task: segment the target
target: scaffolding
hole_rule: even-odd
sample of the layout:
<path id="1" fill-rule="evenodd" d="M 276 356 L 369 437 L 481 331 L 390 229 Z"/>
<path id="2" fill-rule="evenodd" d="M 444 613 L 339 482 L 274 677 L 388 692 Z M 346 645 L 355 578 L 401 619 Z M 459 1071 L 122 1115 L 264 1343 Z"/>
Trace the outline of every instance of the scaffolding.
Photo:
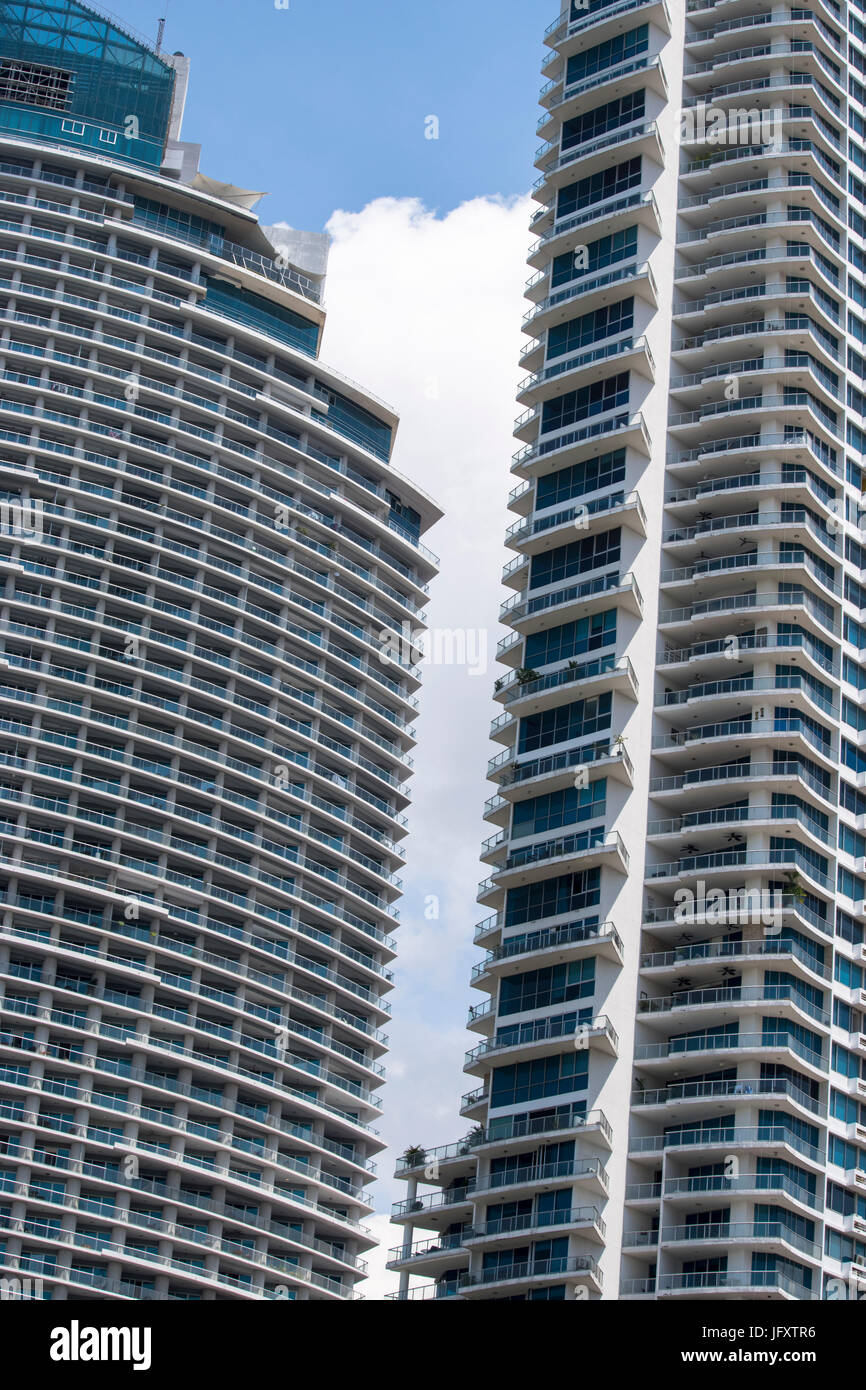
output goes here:
<path id="1" fill-rule="evenodd" d="M 74 74 L 62 69 L 15 60 L 0 60 L 0 101 L 8 102 L 58 111 L 68 110 Z"/>

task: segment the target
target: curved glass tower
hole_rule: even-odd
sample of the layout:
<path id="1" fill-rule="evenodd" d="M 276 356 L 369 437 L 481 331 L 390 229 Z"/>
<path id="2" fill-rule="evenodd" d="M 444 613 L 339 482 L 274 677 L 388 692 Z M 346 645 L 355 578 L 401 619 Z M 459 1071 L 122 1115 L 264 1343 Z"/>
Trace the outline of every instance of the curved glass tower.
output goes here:
<path id="1" fill-rule="evenodd" d="M 866 1270 L 866 937 L 866 863 L 863 473 L 866 356 L 866 7 L 819 0 L 806 9 L 751 0 L 574 0 L 547 31 L 528 315 L 512 525 L 502 662 L 488 818 L 497 830 L 482 852 L 491 872 L 479 895 L 488 912 L 475 937 L 486 952 L 471 981 L 486 997 L 468 1019 L 480 1039 L 466 1059 L 477 1088 L 463 1098 L 468 1136 L 438 1152 L 407 1151 L 397 1171 L 411 1186 L 395 1213 L 406 1239 L 393 1254 L 403 1297 L 542 1299 L 844 1298 Z"/>
<path id="2" fill-rule="evenodd" d="M 259 196 L 203 176 L 195 147 L 179 141 L 187 60 L 166 57 L 73 0 L 0 4 L 0 668 L 0 1270 L 6 1291 L 54 1299 L 349 1299 L 365 1271 L 367 1188 L 375 1170 L 380 1089 L 419 669 L 394 661 L 406 625 L 417 631 L 435 560 L 420 539 L 439 511 L 389 464 L 397 420 L 389 409 L 318 360 L 326 238 L 266 232 L 250 209 Z"/>

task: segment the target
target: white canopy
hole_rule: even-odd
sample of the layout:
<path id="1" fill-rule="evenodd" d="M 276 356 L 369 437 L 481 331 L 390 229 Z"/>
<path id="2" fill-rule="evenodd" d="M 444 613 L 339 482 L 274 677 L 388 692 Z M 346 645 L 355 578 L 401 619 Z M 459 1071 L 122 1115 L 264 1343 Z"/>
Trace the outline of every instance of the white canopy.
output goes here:
<path id="1" fill-rule="evenodd" d="M 234 204 L 247 210 L 252 210 L 265 193 L 242 189 L 232 184 L 211 178 L 197 171 L 189 186 L 209 195 Z"/>

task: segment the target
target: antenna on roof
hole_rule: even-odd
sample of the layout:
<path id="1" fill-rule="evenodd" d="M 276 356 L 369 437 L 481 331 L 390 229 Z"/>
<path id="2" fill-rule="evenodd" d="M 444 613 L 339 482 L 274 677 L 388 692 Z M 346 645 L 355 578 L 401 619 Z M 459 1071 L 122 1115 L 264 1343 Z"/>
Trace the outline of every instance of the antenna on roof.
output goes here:
<path id="1" fill-rule="evenodd" d="M 156 52 L 158 55 L 161 51 L 166 21 L 166 17 L 159 18 L 159 25 L 156 43 Z"/>

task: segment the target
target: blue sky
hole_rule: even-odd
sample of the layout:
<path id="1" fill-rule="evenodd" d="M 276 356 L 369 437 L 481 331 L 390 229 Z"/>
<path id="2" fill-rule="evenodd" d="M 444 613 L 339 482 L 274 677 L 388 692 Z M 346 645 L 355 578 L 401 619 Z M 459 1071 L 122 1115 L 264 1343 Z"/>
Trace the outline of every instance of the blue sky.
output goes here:
<path id="1" fill-rule="evenodd" d="M 305 0 L 290 0 L 289 10 L 277 10 L 272 0 L 112 0 L 111 11 L 138 31 L 155 38 L 159 16 L 167 13 L 165 49 L 187 53 L 193 63 L 184 134 L 204 145 L 202 167 L 208 174 L 272 193 L 260 210 L 264 219 L 320 231 L 336 207 L 356 211 L 379 196 L 417 196 L 442 213 L 477 195 L 512 195 L 527 190 L 531 177 L 542 33 L 560 10 L 556 0 Z M 424 140 L 425 116 L 439 116 L 439 141 Z"/>

